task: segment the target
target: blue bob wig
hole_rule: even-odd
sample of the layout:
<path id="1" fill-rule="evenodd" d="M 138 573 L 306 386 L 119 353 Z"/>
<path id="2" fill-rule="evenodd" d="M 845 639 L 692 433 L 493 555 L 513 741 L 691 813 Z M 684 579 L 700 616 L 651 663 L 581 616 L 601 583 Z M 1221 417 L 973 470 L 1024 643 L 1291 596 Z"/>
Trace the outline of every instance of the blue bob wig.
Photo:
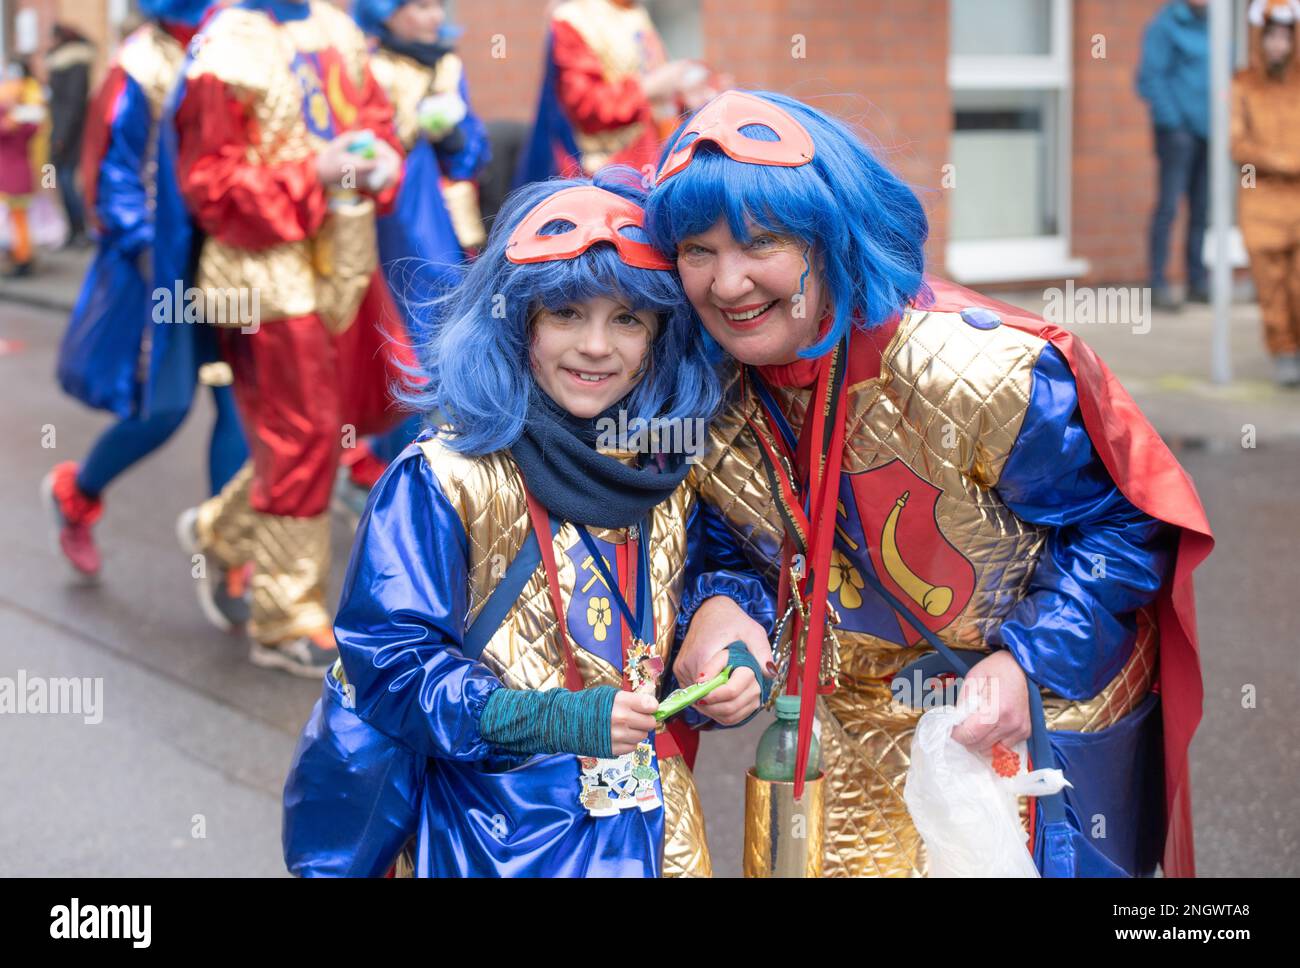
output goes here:
<path id="1" fill-rule="evenodd" d="M 833 325 L 820 341 L 799 354 L 807 359 L 823 355 L 845 336 L 855 317 L 864 329 L 885 323 L 910 303 L 929 300 L 924 278 L 924 245 L 929 229 L 922 205 L 912 190 L 873 155 L 845 124 L 786 95 L 759 91 L 748 92 L 786 111 L 806 129 L 815 144 L 812 161 L 794 168 L 735 162 L 709 141 L 699 145 L 688 167 L 656 186 L 647 205 L 647 227 L 656 246 L 672 256 L 683 239 L 706 231 L 724 216 L 736 241 L 749 242 L 751 223 L 808 244 L 834 307 Z M 757 141 L 777 141 L 777 134 L 763 124 L 745 125 L 739 133 Z M 673 151 L 690 119 L 685 120 L 666 143 L 660 163 Z"/>
<path id="2" fill-rule="evenodd" d="M 627 418 L 711 418 L 722 397 L 716 366 L 705 343 L 704 334 L 674 271 L 636 268 L 624 263 L 611 243 L 598 242 L 573 259 L 519 264 L 506 259 L 506 245 L 515 228 L 536 205 L 562 189 L 592 184 L 644 206 L 645 196 L 639 172 L 618 165 L 598 172 L 593 180 L 557 179 L 524 185 L 509 196 L 495 220 L 485 247 L 456 286 L 433 301 L 429 338 L 415 347 L 425 385 L 402 394 L 407 403 L 451 425 L 444 437 L 448 447 L 474 457 L 507 448 L 522 435 L 531 394 L 538 393 L 531 367 L 531 321 L 539 309 L 559 309 L 593 297 L 608 296 L 624 299 L 632 309 L 655 311 L 660 325 L 650 345 L 645 374 L 626 399 Z M 649 236 L 632 226 L 622 231 L 634 241 L 649 242 Z M 542 230 L 556 235 L 573 227 L 565 223 L 553 223 Z"/>

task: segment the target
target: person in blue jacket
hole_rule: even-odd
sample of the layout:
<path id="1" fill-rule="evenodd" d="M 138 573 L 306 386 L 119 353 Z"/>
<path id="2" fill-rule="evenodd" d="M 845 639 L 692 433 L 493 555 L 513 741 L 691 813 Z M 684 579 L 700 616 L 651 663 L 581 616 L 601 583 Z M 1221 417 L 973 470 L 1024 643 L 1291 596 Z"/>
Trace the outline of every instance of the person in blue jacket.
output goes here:
<path id="1" fill-rule="evenodd" d="M 94 578 L 101 570 L 101 557 L 92 529 L 103 513 L 102 494 L 112 481 L 167 442 L 186 419 L 203 364 L 217 364 L 204 375 L 212 387 L 216 414 L 209 447 L 209 486 L 215 494 L 234 476 L 247 457 L 247 448 L 227 378 L 223 377 L 211 328 L 197 325 L 151 326 L 158 298 L 151 290 L 157 211 L 178 209 L 157 178 L 159 124 L 189 43 L 210 0 L 142 0 L 141 9 L 150 19 L 125 40 L 95 100 L 87 130 L 83 168 L 88 207 L 97 230 L 98 249 L 84 281 L 60 347 L 57 374 L 63 390 L 87 405 L 113 413 L 117 420 L 101 434 L 83 461 L 60 462 L 41 483 L 61 552 L 77 573 Z M 219 571 L 201 582 L 200 597 L 210 618 L 223 628 L 235 626 L 247 618 L 241 571 Z M 158 352 L 165 341 L 174 351 L 165 358 Z M 164 233 L 164 248 L 173 241 Z"/>
<path id="2" fill-rule="evenodd" d="M 1179 306 L 1168 290 L 1166 272 L 1171 228 L 1182 197 L 1187 197 L 1189 213 L 1185 254 L 1187 295 L 1191 302 L 1208 302 L 1207 271 L 1201 255 L 1207 218 L 1209 105 L 1209 45 L 1206 0 L 1173 0 L 1161 8 L 1144 32 L 1141 59 L 1137 76 L 1137 90 L 1150 107 L 1158 166 L 1158 199 L 1150 227 L 1149 276 L 1155 307 L 1170 309 Z"/>
<path id="3" fill-rule="evenodd" d="M 399 784 L 419 801 L 410 825 L 416 876 L 707 876 L 711 871 L 698 798 L 679 743 L 679 722 L 657 724 L 654 713 L 673 682 L 669 668 L 680 634 L 702 603 L 723 595 L 745 612 L 729 654 L 732 677 L 691 712 L 731 726 L 755 714 L 763 695 L 773 604 L 755 573 L 711 569 L 702 536 L 711 528 L 688 480 L 689 455 L 667 428 L 708 419 L 721 400 L 714 365 L 670 263 L 648 244 L 638 172 L 608 168 L 594 179 L 538 182 L 516 192 L 497 219 L 483 253 L 445 300 L 446 310 L 420 355 L 428 380 L 422 403 L 447 421 L 406 448 L 376 485 L 358 531 L 335 625 L 341 663 L 326 681 L 346 683 L 346 702 L 390 756 L 394 742 L 416 759 L 422 775 Z M 371 768 L 346 727 L 332 734 L 345 750 L 339 774 L 329 773 L 320 729 L 309 723 L 285 791 L 285 854 L 293 872 L 382 874 L 392 862 L 396 841 L 371 842 L 371 831 L 407 829 L 392 819 L 403 796 L 359 801 L 352 786 Z M 540 536 L 521 591 L 493 597 L 534 537 Z M 336 782 L 334 813 L 312 809 Z"/>

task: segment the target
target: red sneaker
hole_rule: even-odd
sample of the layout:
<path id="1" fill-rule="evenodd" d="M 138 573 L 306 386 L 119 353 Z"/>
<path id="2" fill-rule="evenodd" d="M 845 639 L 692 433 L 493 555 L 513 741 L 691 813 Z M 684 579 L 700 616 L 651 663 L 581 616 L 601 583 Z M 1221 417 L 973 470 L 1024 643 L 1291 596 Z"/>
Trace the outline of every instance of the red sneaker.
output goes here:
<path id="1" fill-rule="evenodd" d="M 101 569 L 101 559 L 91 528 L 102 517 L 103 505 L 101 498 L 92 498 L 80 491 L 76 483 L 77 465 L 69 460 L 54 467 L 43 479 L 41 487 L 42 497 L 52 517 L 57 544 L 65 559 L 79 574 L 95 578 Z"/>

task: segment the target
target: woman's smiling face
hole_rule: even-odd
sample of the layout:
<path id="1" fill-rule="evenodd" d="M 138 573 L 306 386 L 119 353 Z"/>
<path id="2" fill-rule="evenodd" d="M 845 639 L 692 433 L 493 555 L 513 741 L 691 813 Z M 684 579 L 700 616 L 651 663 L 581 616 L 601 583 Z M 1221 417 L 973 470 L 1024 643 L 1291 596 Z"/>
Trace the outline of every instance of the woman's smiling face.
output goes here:
<path id="1" fill-rule="evenodd" d="M 684 290 L 711 336 L 733 357 L 748 365 L 782 364 L 797 361 L 799 351 L 814 343 L 826 308 L 820 277 L 812 266 L 812 254 L 801 241 L 751 224 L 749 242 L 736 241 L 725 219 L 719 219 L 707 231 L 681 239 L 677 247 L 677 266 Z"/>
<path id="2" fill-rule="evenodd" d="M 631 391 L 643 376 L 658 323 L 657 313 L 649 309 L 633 310 L 621 298 L 600 296 L 551 310 L 541 308 L 534 314 L 531 351 L 533 372 L 538 384 L 549 397 L 575 417 L 590 419 L 600 414 Z"/>

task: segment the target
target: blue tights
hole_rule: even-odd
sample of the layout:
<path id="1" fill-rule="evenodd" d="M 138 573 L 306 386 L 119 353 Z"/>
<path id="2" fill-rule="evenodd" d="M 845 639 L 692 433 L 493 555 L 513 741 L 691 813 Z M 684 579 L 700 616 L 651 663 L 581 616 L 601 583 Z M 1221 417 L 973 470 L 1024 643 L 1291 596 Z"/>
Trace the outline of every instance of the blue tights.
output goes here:
<path id="1" fill-rule="evenodd" d="M 154 414 L 147 418 L 131 417 L 119 420 L 102 433 L 81 466 L 77 478 L 77 487 L 89 497 L 98 497 L 116 477 L 163 445 L 185 421 L 188 411 L 174 411 Z M 209 446 L 209 478 L 211 493 L 215 495 L 248 459 L 247 446 L 230 387 L 212 387 L 216 413 Z"/>

